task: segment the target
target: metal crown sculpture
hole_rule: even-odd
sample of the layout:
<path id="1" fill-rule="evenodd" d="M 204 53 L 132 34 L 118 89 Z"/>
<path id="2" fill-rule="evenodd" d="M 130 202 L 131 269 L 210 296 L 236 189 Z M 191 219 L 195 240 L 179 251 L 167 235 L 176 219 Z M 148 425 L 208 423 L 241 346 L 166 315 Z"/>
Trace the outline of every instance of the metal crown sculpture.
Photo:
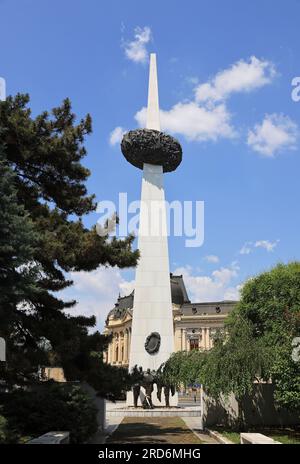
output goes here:
<path id="1" fill-rule="evenodd" d="M 178 167 L 182 160 L 182 149 L 180 143 L 174 138 L 160 131 L 151 129 L 139 129 L 130 131 L 124 135 L 121 144 L 121 149 L 124 156 L 128 162 L 138 168 L 143 169 L 144 163 L 156 165 L 161 165 L 163 168 L 163 172 L 169 172 L 173 171 Z"/>

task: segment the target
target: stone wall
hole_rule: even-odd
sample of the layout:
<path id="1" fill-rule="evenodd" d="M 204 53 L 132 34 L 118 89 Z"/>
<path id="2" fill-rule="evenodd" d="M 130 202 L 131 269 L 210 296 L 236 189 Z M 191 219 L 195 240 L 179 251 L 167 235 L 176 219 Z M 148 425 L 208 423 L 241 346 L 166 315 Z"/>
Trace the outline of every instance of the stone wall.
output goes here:
<path id="1" fill-rule="evenodd" d="M 218 400 L 213 399 L 204 393 L 203 396 L 203 422 L 206 427 L 210 427 L 214 425 L 221 425 L 234 426 L 240 419 L 247 426 L 272 426 L 295 425 L 300 424 L 300 418 L 299 413 L 292 413 L 284 409 L 276 409 L 274 399 L 274 387 L 270 384 L 255 384 L 254 393 L 252 397 L 245 397 L 239 405 L 233 393 L 226 399 L 222 397 Z"/>
<path id="2" fill-rule="evenodd" d="M 79 384 L 85 392 L 92 398 L 94 405 L 97 410 L 97 418 L 98 430 L 100 431 L 104 431 L 105 429 L 106 420 L 105 415 L 106 410 L 105 399 L 97 395 L 97 393 L 95 389 L 91 386 L 85 382 L 83 382 Z"/>

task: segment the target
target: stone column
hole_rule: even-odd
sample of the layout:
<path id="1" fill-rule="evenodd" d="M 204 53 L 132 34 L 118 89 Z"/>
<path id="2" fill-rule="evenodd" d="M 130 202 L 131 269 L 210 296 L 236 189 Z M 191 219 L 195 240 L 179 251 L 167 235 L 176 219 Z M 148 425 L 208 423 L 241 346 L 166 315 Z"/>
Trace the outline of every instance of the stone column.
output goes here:
<path id="1" fill-rule="evenodd" d="M 123 362 L 127 364 L 128 362 L 128 331 L 129 330 L 125 329 L 124 338 L 124 358 Z"/>
<path id="2" fill-rule="evenodd" d="M 130 362 L 130 358 L 131 342 L 131 326 L 128 330 L 128 365 Z"/>
<path id="3" fill-rule="evenodd" d="M 188 337 L 186 338 L 187 350 L 188 352 L 191 351 L 190 338 Z"/>
<path id="4" fill-rule="evenodd" d="M 110 364 L 112 364 L 112 341 L 111 341 L 108 346 L 108 355 L 107 362 Z"/>
<path id="5" fill-rule="evenodd" d="M 206 330 L 207 342 L 207 349 L 210 349 L 210 329 L 208 326 Z"/>
<path id="6" fill-rule="evenodd" d="M 156 370 L 161 364 L 165 362 L 174 351 L 174 336 L 169 267 L 167 236 L 166 209 L 164 201 L 163 174 L 162 166 L 144 164 L 142 187 L 138 245 L 141 255 L 136 271 L 134 305 L 132 327 L 132 341 L 130 357 L 130 368 L 137 364 L 147 370 L 148 368 Z M 159 333 L 161 340 L 159 351 L 154 354 L 149 354 L 145 349 L 145 340 L 152 332 Z"/>
<path id="7" fill-rule="evenodd" d="M 125 336 L 123 332 L 123 335 L 121 339 L 121 362 L 122 366 L 124 364 L 125 354 Z"/>
<path id="8" fill-rule="evenodd" d="M 187 350 L 186 341 L 186 329 L 182 329 L 182 349 L 183 351 Z"/>
<path id="9" fill-rule="evenodd" d="M 115 333 L 114 344 L 114 363 L 116 363 L 117 365 L 118 359 L 118 355 L 117 351 L 118 343 L 118 335 L 119 334 Z"/>
<path id="10" fill-rule="evenodd" d="M 181 348 L 181 329 L 177 328 L 175 330 L 175 351 L 179 351 Z"/>
<path id="11" fill-rule="evenodd" d="M 121 362 L 121 343 L 122 345 L 121 338 L 121 334 L 119 331 L 118 336 L 118 364 L 122 363 Z"/>
<path id="12" fill-rule="evenodd" d="M 114 358 L 114 337 L 113 337 L 111 342 L 110 345 L 110 363 L 113 364 Z"/>
<path id="13" fill-rule="evenodd" d="M 110 363 L 113 364 L 114 360 L 114 345 L 115 339 L 114 332 L 112 338 L 110 345 Z"/>
<path id="14" fill-rule="evenodd" d="M 206 330 L 204 326 L 202 329 L 202 344 L 203 350 L 206 350 Z"/>

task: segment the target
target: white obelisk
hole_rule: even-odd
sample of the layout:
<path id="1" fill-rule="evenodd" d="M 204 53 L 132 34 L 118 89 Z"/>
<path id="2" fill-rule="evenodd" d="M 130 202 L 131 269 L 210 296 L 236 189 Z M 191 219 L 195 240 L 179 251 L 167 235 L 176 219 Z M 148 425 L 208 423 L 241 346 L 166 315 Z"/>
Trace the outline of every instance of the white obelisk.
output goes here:
<path id="1" fill-rule="evenodd" d="M 140 259 L 136 270 L 132 327 L 129 370 L 136 365 L 142 367 L 145 372 L 148 368 L 155 370 L 167 360 L 174 351 L 174 333 L 171 296 L 168 249 L 165 197 L 163 183 L 163 167 L 144 163 L 143 172 L 138 242 L 138 248 L 140 252 Z M 159 105 L 156 60 L 156 54 L 150 54 L 150 67 L 147 114 L 147 129 L 160 130 Z M 159 333 L 161 340 L 159 351 L 154 354 L 149 354 L 145 348 L 146 338 L 153 332 Z M 165 405 L 164 395 L 162 392 L 162 402 L 157 400 L 155 387 L 152 397 L 153 405 Z M 127 396 L 127 405 L 133 406 L 133 395 L 130 391 Z M 177 405 L 177 394 L 170 398 L 170 405 Z"/>

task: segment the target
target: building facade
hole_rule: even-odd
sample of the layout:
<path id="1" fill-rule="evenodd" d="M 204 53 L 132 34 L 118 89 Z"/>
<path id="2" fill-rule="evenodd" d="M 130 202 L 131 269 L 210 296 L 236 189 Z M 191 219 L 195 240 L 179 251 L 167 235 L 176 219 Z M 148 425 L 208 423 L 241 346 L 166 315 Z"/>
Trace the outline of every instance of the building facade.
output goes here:
<path id="1" fill-rule="evenodd" d="M 225 320 L 234 307 L 236 303 L 235 301 L 228 301 L 193 303 L 189 300 L 182 275 L 170 275 L 173 315 L 173 322 L 175 346 L 175 351 L 208 350 L 212 348 L 215 335 L 218 331 L 223 329 Z M 131 327 L 133 310 L 134 294 L 134 290 L 130 295 L 123 297 L 119 297 L 114 307 L 108 314 L 106 321 L 104 333 L 112 335 L 112 339 L 105 354 L 105 361 L 112 365 L 128 367 L 129 363 L 131 336 Z"/>

